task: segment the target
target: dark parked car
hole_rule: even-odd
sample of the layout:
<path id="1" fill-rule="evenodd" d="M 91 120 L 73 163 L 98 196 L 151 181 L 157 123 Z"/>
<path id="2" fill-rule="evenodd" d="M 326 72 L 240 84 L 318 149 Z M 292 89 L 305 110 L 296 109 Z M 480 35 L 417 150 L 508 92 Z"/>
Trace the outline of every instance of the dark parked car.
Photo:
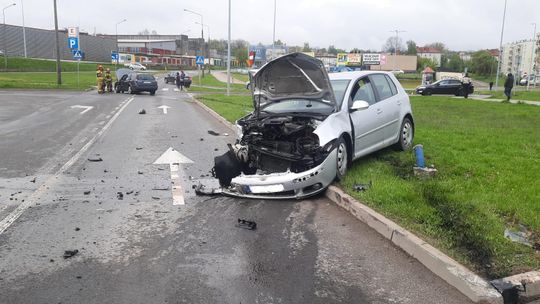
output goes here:
<path id="1" fill-rule="evenodd" d="M 431 84 L 423 86 L 416 87 L 416 93 L 421 95 L 444 94 L 451 94 L 457 96 L 463 95 L 463 91 L 462 82 L 457 79 L 442 79 Z M 469 94 L 472 94 L 474 91 L 474 86 L 470 83 L 469 90 Z"/>
<path id="2" fill-rule="evenodd" d="M 176 82 L 176 77 L 177 73 L 180 73 L 180 71 L 173 71 L 166 75 L 164 79 L 166 84 L 171 83 L 175 84 Z M 183 86 L 187 88 L 189 88 L 192 82 L 192 78 L 190 76 L 186 75 L 185 76 L 183 82 L 184 82 Z"/>
<path id="3" fill-rule="evenodd" d="M 150 93 L 153 96 L 158 88 L 157 82 L 153 75 L 149 74 L 141 73 L 134 72 L 126 69 L 120 69 L 116 72 L 118 81 L 115 84 L 115 89 L 116 93 L 122 93 L 126 92 L 132 94 L 145 91 Z"/>

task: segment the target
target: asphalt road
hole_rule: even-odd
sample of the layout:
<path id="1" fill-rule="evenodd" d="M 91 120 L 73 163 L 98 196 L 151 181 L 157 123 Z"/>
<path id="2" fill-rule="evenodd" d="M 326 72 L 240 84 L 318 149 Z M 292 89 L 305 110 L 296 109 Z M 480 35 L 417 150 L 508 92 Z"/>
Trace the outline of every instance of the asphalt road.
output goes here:
<path id="1" fill-rule="evenodd" d="M 189 96 L 161 83 L 157 96 L 115 94 L 99 95 L 95 92 L 75 93 L 47 91 L 0 91 L 0 303 L 432 303 L 470 303 L 460 293 L 439 279 L 416 261 L 323 197 L 299 201 L 250 200 L 221 197 L 195 196 L 191 187 L 198 179 L 207 178 L 215 156 L 225 152 L 226 143 L 234 141 L 234 132 L 218 122 L 192 101 Z M 169 164 L 152 164 L 170 147 L 194 161 L 183 165 L 178 173 L 185 205 L 173 205 L 173 191 Z M 257 221 L 258 229 L 253 231 L 234 227 L 238 218 Z M 64 259 L 65 250 L 79 250 L 75 256 Z M 221 134 L 217 136 L 208 134 L 208 129 Z M 137 114 L 141 108 L 147 110 L 145 115 Z M 161 105 L 169 106 L 165 115 Z"/>

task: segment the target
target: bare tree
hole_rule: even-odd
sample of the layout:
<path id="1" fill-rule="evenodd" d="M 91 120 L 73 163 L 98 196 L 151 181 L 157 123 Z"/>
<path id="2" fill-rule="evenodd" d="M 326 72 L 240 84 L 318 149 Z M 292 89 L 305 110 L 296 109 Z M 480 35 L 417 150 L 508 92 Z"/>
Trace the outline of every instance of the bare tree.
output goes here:
<path id="1" fill-rule="evenodd" d="M 397 53 L 403 53 L 405 49 L 404 46 L 402 39 L 400 37 L 392 36 L 387 39 L 387 40 L 385 44 L 383 45 L 382 50 L 383 52 L 394 53 L 396 50 L 397 47 Z"/>

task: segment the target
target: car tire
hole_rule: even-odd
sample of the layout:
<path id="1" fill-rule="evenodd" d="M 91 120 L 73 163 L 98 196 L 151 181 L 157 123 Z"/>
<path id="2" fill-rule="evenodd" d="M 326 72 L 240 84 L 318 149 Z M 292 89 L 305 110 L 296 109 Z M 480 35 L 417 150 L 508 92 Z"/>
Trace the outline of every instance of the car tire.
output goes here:
<path id="1" fill-rule="evenodd" d="M 414 126 L 410 118 L 406 117 L 403 120 L 403 121 L 399 130 L 399 138 L 397 144 L 396 142 L 396 147 L 398 150 L 405 151 L 409 150 L 412 148 L 414 137 Z"/>
<path id="2" fill-rule="evenodd" d="M 424 91 L 423 95 L 427 96 L 431 96 L 432 94 L 433 93 L 429 90 L 425 90 L 427 91 Z"/>
<path id="3" fill-rule="evenodd" d="M 120 93 L 120 89 L 117 87 L 116 86 L 115 91 L 117 94 Z"/>
<path id="4" fill-rule="evenodd" d="M 150 95 L 155 95 L 156 91 L 150 91 Z"/>
<path id="5" fill-rule="evenodd" d="M 127 91 L 128 94 L 134 94 L 134 90 L 133 92 L 132 87 L 133 86 L 129 85 Z"/>
<path id="6" fill-rule="evenodd" d="M 337 154 L 336 159 L 336 179 L 337 181 L 341 181 L 344 177 L 347 171 L 347 170 L 349 163 L 349 158 L 348 153 L 349 153 L 346 141 L 344 139 L 342 135 L 337 141 L 336 146 L 336 150 Z"/>
<path id="7" fill-rule="evenodd" d="M 464 95 L 461 89 L 460 89 L 456 91 L 454 95 L 457 96 L 463 96 Z"/>

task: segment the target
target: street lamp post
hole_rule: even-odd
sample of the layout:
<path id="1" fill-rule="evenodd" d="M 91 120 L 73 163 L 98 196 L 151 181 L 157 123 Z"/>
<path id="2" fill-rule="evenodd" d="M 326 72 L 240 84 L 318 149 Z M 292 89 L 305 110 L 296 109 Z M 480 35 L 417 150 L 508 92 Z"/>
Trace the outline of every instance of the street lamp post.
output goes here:
<path id="1" fill-rule="evenodd" d="M 533 27 L 534 25 L 533 40 L 533 45 L 531 59 L 531 64 L 529 70 L 527 82 L 527 90 L 529 90 L 530 83 L 530 79 L 533 72 L 535 75 L 534 80 L 535 78 L 535 86 L 536 84 L 536 72 L 534 67 L 535 63 L 535 59 L 536 39 L 536 23 L 532 23 Z"/>
<path id="2" fill-rule="evenodd" d="M 397 30 L 392 30 L 389 32 L 395 32 L 395 39 L 394 54 L 393 67 L 393 71 L 396 71 L 397 55 L 398 41 L 398 37 L 399 33 L 406 32 L 406 31 L 395 29 Z"/>
<path id="3" fill-rule="evenodd" d="M 502 47 L 504 28 L 505 24 L 505 20 L 507 4 L 507 0 L 505 0 L 504 7 L 502 23 L 501 35 L 500 36 L 499 55 L 497 67 L 497 71 L 496 78 L 495 87 L 498 88 L 499 77 L 501 65 L 502 57 Z"/>
<path id="4" fill-rule="evenodd" d="M 230 73 L 231 53 L 231 0 L 229 0 L 228 3 L 228 35 L 227 56 L 227 96 L 230 96 L 230 89 L 231 77 Z"/>
<path id="5" fill-rule="evenodd" d="M 273 33 L 272 50 L 272 57 L 275 58 L 276 58 L 275 53 L 275 37 L 276 19 L 276 4 L 277 0 L 274 0 L 274 11 L 273 28 Z"/>
<path id="6" fill-rule="evenodd" d="M 204 35 L 203 26 L 204 22 L 203 19 L 203 15 L 199 13 L 192 11 L 188 9 L 184 9 L 184 11 L 197 15 L 201 18 L 201 23 L 200 21 L 201 27 L 201 38 L 202 40 L 200 44 L 200 55 L 203 56 L 204 56 L 203 52 L 204 40 Z M 199 76 L 199 85 L 201 85 L 201 67 L 200 65 L 196 65 L 198 66 Z"/>
<path id="7" fill-rule="evenodd" d="M 119 58 L 120 57 L 119 54 L 118 37 L 118 25 L 127 21 L 127 19 L 123 19 L 123 20 L 116 23 L 115 25 L 115 29 L 116 47 L 116 51 L 118 58 L 117 56 L 116 64 L 118 64 Z"/>
<path id="8" fill-rule="evenodd" d="M 23 39 L 24 57 L 27 58 L 27 51 L 26 38 L 25 21 L 24 16 L 25 18 L 24 11 L 24 7 L 23 0 L 21 0 L 21 4 L 22 20 L 23 38 Z"/>
<path id="9" fill-rule="evenodd" d="M 3 8 L 3 39 L 4 57 L 4 70 L 7 71 L 7 50 L 6 31 L 6 23 L 5 10 L 16 5 L 16 3 L 13 3 Z"/>

